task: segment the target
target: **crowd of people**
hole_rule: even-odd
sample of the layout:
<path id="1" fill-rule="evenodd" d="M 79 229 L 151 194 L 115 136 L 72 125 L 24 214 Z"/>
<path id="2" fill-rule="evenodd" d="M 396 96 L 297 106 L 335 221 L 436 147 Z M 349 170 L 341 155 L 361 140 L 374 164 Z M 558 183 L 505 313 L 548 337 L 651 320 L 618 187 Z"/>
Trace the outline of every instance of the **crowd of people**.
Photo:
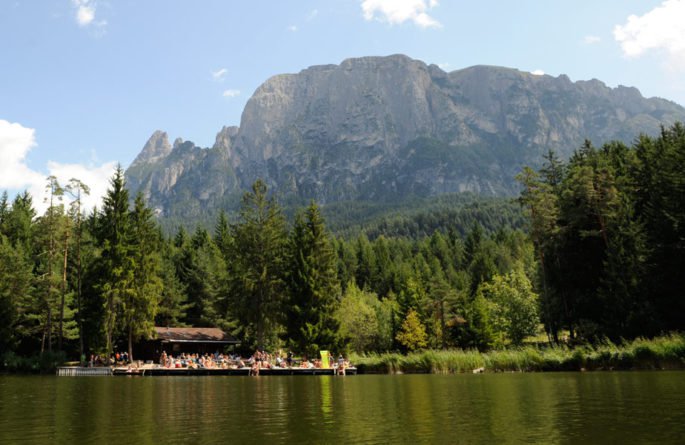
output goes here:
<path id="1" fill-rule="evenodd" d="M 165 368 L 205 369 L 233 369 L 250 368 L 250 375 L 259 375 L 260 369 L 271 369 L 275 368 L 288 369 L 322 369 L 322 359 L 315 359 L 309 360 L 306 356 L 296 359 L 291 351 L 284 353 L 280 351 L 273 353 L 258 350 L 248 358 L 244 358 L 238 354 L 228 354 L 217 352 L 212 354 L 186 353 L 181 353 L 175 356 L 165 351 L 161 353 L 158 366 Z M 91 354 L 88 365 L 92 367 L 96 366 L 132 366 L 127 352 L 114 352 L 109 359 L 96 354 Z M 331 359 L 328 366 L 334 369 L 336 374 L 345 374 L 345 369 L 350 367 L 350 362 L 341 355 L 335 360 Z"/>
<path id="2" fill-rule="evenodd" d="M 177 356 L 163 351 L 160 357 L 159 366 L 167 368 L 220 369 L 231 369 L 250 368 L 250 374 L 258 375 L 260 369 L 284 368 L 291 368 L 313 369 L 322 368 L 322 361 L 318 359 L 309 360 L 306 356 L 298 360 L 295 359 L 292 352 L 284 354 L 280 351 L 274 354 L 258 350 L 253 355 L 246 359 L 237 354 L 225 354 L 217 351 L 213 354 L 182 353 Z M 337 361 L 330 365 L 340 373 L 344 375 L 344 370 L 350 367 L 350 362 L 340 355 Z"/>
<path id="3" fill-rule="evenodd" d="M 106 356 L 102 356 L 98 354 L 91 354 L 88 363 L 88 367 L 113 366 L 117 366 L 129 364 L 130 362 L 129 354 L 126 352 L 119 352 L 117 351 L 112 354 L 108 360 Z M 85 360 L 84 356 L 81 360 Z"/>

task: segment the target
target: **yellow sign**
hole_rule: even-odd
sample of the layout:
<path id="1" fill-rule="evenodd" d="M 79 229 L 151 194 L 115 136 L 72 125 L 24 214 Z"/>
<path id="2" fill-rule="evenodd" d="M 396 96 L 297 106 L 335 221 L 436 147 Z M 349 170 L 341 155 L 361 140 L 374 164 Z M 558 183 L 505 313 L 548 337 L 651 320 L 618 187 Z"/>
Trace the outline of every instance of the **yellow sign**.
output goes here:
<path id="1" fill-rule="evenodd" d="M 330 368 L 329 357 L 329 351 L 326 351 L 322 350 L 321 352 L 320 350 L 321 360 L 321 367 L 324 368 Z"/>

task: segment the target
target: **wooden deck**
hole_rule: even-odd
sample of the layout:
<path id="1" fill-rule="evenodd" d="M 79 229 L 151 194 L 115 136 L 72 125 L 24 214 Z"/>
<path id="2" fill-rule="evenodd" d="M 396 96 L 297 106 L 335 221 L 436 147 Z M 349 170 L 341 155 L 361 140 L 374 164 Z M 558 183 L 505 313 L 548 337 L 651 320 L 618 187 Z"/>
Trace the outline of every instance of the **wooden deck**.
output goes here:
<path id="1" fill-rule="evenodd" d="M 156 367 L 152 368 L 142 368 L 138 369 L 120 368 L 114 368 L 113 373 L 116 376 L 248 376 L 250 373 L 250 368 L 225 369 L 219 368 L 202 368 L 198 369 L 190 368 L 171 368 Z M 326 369 L 288 368 L 264 368 L 260 370 L 259 375 L 280 375 L 284 376 L 293 375 L 334 375 L 336 369 L 330 368 Z M 354 375 L 358 372 L 355 367 L 346 368 L 346 375 Z"/>

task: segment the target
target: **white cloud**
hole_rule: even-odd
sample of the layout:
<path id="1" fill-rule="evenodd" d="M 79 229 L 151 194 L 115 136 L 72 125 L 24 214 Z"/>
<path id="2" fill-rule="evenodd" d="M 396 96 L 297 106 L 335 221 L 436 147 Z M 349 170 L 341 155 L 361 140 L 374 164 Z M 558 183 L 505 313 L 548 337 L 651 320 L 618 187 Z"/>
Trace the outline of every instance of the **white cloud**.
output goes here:
<path id="1" fill-rule="evenodd" d="M 613 32 L 615 40 L 620 43 L 623 52 L 626 57 L 638 57 L 650 51 L 666 52 L 667 58 L 667 67 L 678 70 L 685 69 L 685 0 L 666 0 L 659 6 L 641 16 L 630 15 L 625 24 L 615 26 Z"/>
<path id="2" fill-rule="evenodd" d="M 399 24 L 409 21 L 422 28 L 438 28 L 442 26 L 437 20 L 427 14 L 427 11 L 437 6 L 439 1 L 435 0 L 362 0 L 361 4 L 364 18 L 368 21 L 375 20 L 386 22 L 392 25 Z"/>
<path id="3" fill-rule="evenodd" d="M 96 16 L 97 4 L 95 0 L 72 0 L 72 5 L 76 8 L 75 17 L 77 24 L 82 27 L 94 27 L 102 32 L 107 24 L 108 23 L 104 20 L 95 21 Z"/>
<path id="4" fill-rule="evenodd" d="M 446 70 L 450 67 L 450 63 L 444 62 L 446 63 L 438 63 L 437 66 L 444 71 L 448 71 Z"/>
<path id="5" fill-rule="evenodd" d="M 113 161 L 99 165 L 69 164 L 64 164 L 52 161 L 49 161 L 47 166 L 50 175 L 55 175 L 62 186 L 66 186 L 70 179 L 74 178 L 78 179 L 90 188 L 90 195 L 83 198 L 83 208 L 89 211 L 96 206 L 101 208 L 102 198 L 106 193 L 110 185 L 110 178 L 113 176 L 117 163 Z M 44 177 L 41 185 L 44 187 L 45 181 Z"/>
<path id="6" fill-rule="evenodd" d="M 307 16 L 306 19 L 307 21 L 311 21 L 315 19 L 318 15 L 319 11 L 317 9 L 313 9 Z"/>
<path id="7" fill-rule="evenodd" d="M 291 25 L 287 27 L 287 30 L 291 32 L 296 32 L 298 31 L 298 27 L 295 25 Z"/>
<path id="8" fill-rule="evenodd" d="M 35 135 L 35 130 L 16 123 L 11 123 L 5 120 L 0 120 L 0 157 L 3 161 L 0 165 L 0 190 L 13 190 L 18 191 L 27 190 L 32 194 L 34 206 L 40 215 L 48 207 L 44 201 L 46 180 L 47 176 L 54 175 L 62 185 L 66 185 L 71 178 L 77 178 L 90 187 L 91 195 L 84 198 L 84 207 L 89 208 L 100 205 L 101 199 L 109 186 L 109 179 L 112 175 L 116 164 L 112 161 L 99 165 L 66 164 L 50 161 L 47 165 L 47 173 L 41 173 L 30 168 L 26 163 L 26 157 L 30 150 L 36 146 Z"/>
<path id="9" fill-rule="evenodd" d="M 234 89 L 227 89 L 222 93 L 223 97 L 225 97 L 232 98 L 240 95 L 241 94 L 240 90 Z"/>
<path id="10" fill-rule="evenodd" d="M 537 69 L 531 72 L 532 75 L 541 76 L 545 74 L 545 72 L 544 71 L 540 69 Z"/>
<path id="11" fill-rule="evenodd" d="M 77 23 L 81 26 L 86 26 L 93 22 L 95 15 L 95 10 L 92 6 L 82 5 L 78 7 L 76 15 Z"/>
<path id="12" fill-rule="evenodd" d="M 5 120 L 0 120 L 0 158 L 2 161 L 0 164 L 0 189 L 16 189 L 24 187 L 29 184 L 43 179 L 43 176 L 29 169 L 25 163 L 27 154 L 32 148 L 36 146 L 34 129 L 24 127 L 17 123 L 11 123 Z"/>
<path id="13" fill-rule="evenodd" d="M 223 81 L 228 71 L 226 68 L 221 68 L 219 69 L 211 72 L 211 74 L 212 78 L 216 81 Z"/>
<path id="14" fill-rule="evenodd" d="M 583 43 L 590 45 L 596 44 L 600 42 L 601 42 L 601 38 L 597 36 L 593 35 L 588 35 L 583 38 Z"/>

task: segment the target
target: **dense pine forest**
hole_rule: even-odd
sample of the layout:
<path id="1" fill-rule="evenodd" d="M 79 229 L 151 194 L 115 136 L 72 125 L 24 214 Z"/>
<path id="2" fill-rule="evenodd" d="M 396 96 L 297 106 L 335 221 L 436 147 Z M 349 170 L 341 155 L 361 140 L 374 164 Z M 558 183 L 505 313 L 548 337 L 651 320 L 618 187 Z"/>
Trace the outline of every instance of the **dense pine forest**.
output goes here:
<path id="1" fill-rule="evenodd" d="M 290 215 L 261 180 L 243 198 L 238 215 L 220 214 L 213 226 L 164 232 L 141 196 L 129 197 L 121 167 L 111 179 L 110 187 L 99 209 L 83 209 L 81 203 L 89 187 L 76 179 L 62 185 L 53 177 L 47 178 L 48 210 L 37 216 L 29 193 L 0 199 L 0 355 L 5 357 L 58 355 L 74 359 L 92 353 L 109 354 L 115 349 L 126 350 L 158 326 L 219 326 L 241 339 L 244 350 L 287 348 L 302 354 L 315 354 L 321 349 L 359 353 L 454 348 L 486 350 L 521 344 L 532 335 L 544 333 L 549 341 L 576 343 L 654 335 L 683 329 L 685 302 L 685 126 L 677 124 L 655 137 L 640 136 L 631 147 L 611 141 L 598 148 L 587 142 L 565 163 L 550 151 L 540 172 L 527 168 L 518 176 L 523 190 L 517 204 L 504 200 L 465 201 L 454 197 L 438 198 L 413 211 L 387 212 L 355 224 L 333 222 L 328 229 L 324 216 L 347 212 L 362 215 L 363 208 L 340 205 L 322 209 L 314 202 Z"/>

